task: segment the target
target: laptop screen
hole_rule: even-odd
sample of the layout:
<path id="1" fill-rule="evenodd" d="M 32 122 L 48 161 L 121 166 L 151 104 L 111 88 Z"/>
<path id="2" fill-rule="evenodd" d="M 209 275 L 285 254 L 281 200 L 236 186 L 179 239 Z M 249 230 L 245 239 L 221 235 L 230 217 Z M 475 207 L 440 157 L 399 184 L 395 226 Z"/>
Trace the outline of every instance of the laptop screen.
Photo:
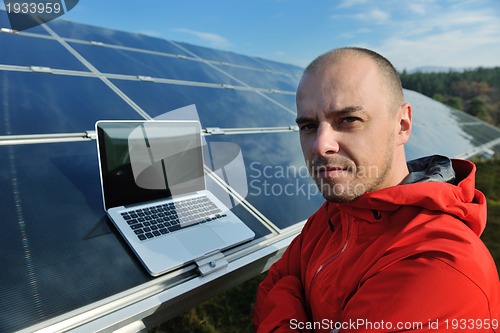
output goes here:
<path id="1" fill-rule="evenodd" d="M 96 127 L 105 210 L 114 207 L 136 204 L 191 193 L 205 189 L 203 162 L 199 121 L 98 121 Z"/>

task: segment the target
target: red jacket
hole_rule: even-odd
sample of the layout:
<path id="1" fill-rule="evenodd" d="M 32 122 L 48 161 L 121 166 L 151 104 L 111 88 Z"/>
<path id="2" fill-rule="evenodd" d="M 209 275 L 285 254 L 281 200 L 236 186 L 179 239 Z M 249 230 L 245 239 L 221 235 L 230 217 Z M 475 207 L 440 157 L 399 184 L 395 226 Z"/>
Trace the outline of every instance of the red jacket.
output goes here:
<path id="1" fill-rule="evenodd" d="M 254 312 L 254 324 L 258 332 L 287 332 L 291 331 L 314 332 L 500 332 L 500 286 L 497 269 L 491 256 L 479 237 L 486 225 L 486 203 L 484 195 L 475 188 L 475 167 L 473 163 L 461 160 L 452 160 L 458 185 L 441 182 L 421 182 L 396 186 L 365 194 L 352 202 L 340 204 L 326 203 L 308 220 L 301 233 L 292 242 L 281 259 L 271 267 L 266 278 L 259 286 Z"/>

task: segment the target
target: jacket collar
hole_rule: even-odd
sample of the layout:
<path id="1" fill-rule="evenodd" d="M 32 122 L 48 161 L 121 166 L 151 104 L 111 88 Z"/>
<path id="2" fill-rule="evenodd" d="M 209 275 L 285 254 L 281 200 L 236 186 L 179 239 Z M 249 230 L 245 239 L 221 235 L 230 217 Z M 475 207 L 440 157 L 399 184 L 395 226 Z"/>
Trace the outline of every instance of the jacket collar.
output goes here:
<path id="1" fill-rule="evenodd" d="M 409 162 L 409 167 L 412 171 L 408 177 L 399 185 L 372 192 L 366 193 L 351 202 L 338 204 L 329 203 L 327 213 L 330 218 L 337 210 L 362 220 L 370 222 L 375 222 L 386 219 L 403 206 L 411 206 L 420 212 L 424 209 L 452 215 L 463 221 L 478 235 L 484 230 L 486 219 L 486 201 L 483 194 L 475 189 L 475 166 L 471 161 L 451 159 L 441 156 L 432 156 Z M 411 179 L 415 181 L 408 184 Z"/>
<path id="2" fill-rule="evenodd" d="M 456 179 L 456 175 L 452 165 L 452 161 L 447 157 L 439 155 L 435 155 L 433 156 L 425 157 L 414 160 L 407 163 L 409 174 L 403 181 L 402 184 L 411 184 L 419 182 L 441 182 L 454 184 Z"/>

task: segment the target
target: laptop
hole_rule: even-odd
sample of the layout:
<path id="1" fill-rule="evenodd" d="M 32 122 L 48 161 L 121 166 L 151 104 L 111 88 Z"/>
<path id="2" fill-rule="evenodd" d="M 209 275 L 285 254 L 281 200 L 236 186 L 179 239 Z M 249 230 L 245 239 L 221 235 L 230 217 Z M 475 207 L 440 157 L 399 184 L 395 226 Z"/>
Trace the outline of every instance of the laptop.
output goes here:
<path id="1" fill-rule="evenodd" d="M 253 239 L 256 234 L 246 225 L 206 188 L 200 123 L 196 121 L 165 121 L 161 120 L 147 121 L 109 121 L 96 122 L 98 155 L 104 207 L 108 216 L 150 275 L 157 276 L 198 260 Z"/>

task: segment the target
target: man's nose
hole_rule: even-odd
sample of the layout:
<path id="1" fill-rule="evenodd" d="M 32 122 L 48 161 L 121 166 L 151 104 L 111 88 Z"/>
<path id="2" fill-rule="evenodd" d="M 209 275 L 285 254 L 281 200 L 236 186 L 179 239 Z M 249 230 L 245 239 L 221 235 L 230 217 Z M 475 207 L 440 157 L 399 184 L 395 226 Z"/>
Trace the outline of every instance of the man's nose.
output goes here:
<path id="1" fill-rule="evenodd" d="M 334 130 L 329 124 L 323 124 L 318 127 L 316 134 L 315 140 L 313 144 L 313 151 L 316 155 L 321 156 L 325 156 L 337 153 L 339 152 L 339 133 Z"/>

